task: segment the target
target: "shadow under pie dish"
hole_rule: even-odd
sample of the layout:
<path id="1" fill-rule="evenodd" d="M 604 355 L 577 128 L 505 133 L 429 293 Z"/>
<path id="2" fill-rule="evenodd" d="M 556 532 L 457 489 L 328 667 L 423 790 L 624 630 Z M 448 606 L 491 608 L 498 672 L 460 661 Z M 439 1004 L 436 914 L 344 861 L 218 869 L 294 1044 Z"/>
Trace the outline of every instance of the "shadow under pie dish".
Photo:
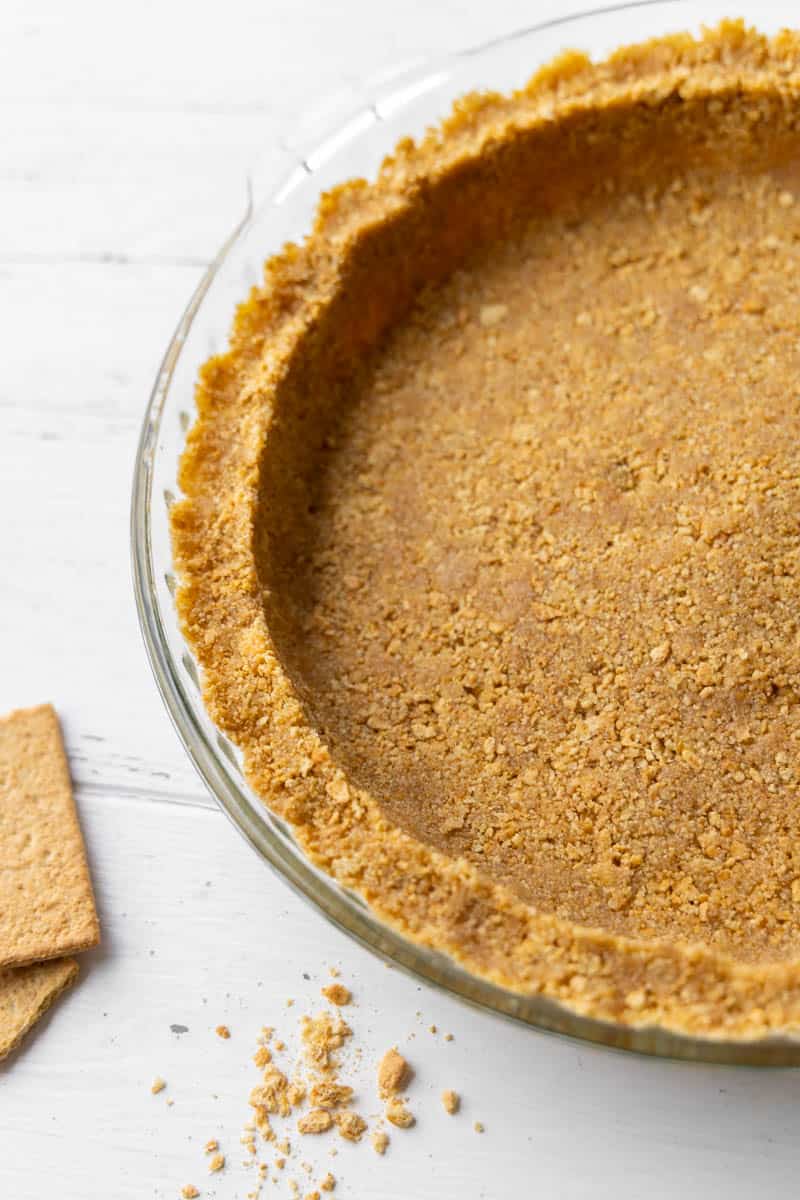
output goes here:
<path id="1" fill-rule="evenodd" d="M 248 779 L 270 808 L 289 822 L 308 856 L 412 940 L 445 952 L 476 976 L 607 1021 L 736 1040 L 795 1031 L 800 1017 L 800 870 L 795 869 L 800 610 L 797 507 L 800 382 L 796 319 L 800 241 L 800 42 L 790 33 L 769 41 L 730 23 L 696 41 L 685 35 L 622 50 L 602 65 L 567 54 L 513 96 L 469 96 L 419 144 L 402 143 L 372 184 L 351 182 L 324 197 L 310 238 L 268 261 L 263 283 L 238 310 L 229 351 L 203 368 L 172 521 L 180 621 L 203 671 L 206 703 L 213 718 L 243 751 Z"/>

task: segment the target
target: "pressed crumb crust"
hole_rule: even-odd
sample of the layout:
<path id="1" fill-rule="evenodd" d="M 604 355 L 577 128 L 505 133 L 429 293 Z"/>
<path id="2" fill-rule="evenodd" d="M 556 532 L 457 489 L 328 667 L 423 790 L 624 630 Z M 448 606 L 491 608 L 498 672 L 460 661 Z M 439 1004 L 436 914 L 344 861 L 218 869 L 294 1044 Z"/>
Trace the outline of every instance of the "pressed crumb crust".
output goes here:
<path id="1" fill-rule="evenodd" d="M 172 517 L 180 619 L 202 667 L 209 713 L 243 750 L 249 779 L 268 805 L 288 820 L 308 855 L 410 938 L 449 953 L 471 972 L 525 994 L 541 994 L 597 1018 L 717 1037 L 750 1038 L 800 1025 L 800 813 L 795 802 L 800 721 L 800 367 L 796 315 L 800 295 L 800 40 L 788 32 L 769 41 L 730 21 L 696 41 L 685 35 L 622 50 L 603 65 L 565 54 L 513 97 L 470 96 L 418 145 L 404 141 L 373 183 L 350 182 L 323 198 L 312 235 L 267 263 L 264 283 L 238 311 L 229 351 L 204 367 Z"/>

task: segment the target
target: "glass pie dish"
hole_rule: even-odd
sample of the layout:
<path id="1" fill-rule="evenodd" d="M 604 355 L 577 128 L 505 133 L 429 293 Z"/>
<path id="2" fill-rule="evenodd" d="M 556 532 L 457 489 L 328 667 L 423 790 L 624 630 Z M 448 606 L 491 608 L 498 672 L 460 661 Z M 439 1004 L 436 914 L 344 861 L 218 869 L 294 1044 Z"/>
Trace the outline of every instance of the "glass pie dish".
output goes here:
<path id="1" fill-rule="evenodd" d="M 800 1062 L 800 1042 L 776 1037 L 750 1042 L 701 1039 L 669 1033 L 662 1029 L 613 1024 L 575 1013 L 543 997 L 513 993 L 468 973 L 447 956 L 410 941 L 380 921 L 360 897 L 342 887 L 308 861 L 287 824 L 265 807 L 245 781 L 239 751 L 213 724 L 203 705 L 198 667 L 180 631 L 173 600 L 174 586 L 168 512 L 178 493 L 176 474 L 185 436 L 192 419 L 194 385 L 201 363 L 224 348 L 235 305 L 260 278 L 263 260 L 288 241 L 299 241 L 309 228 L 320 194 L 350 177 L 373 177 L 380 163 L 402 137 L 418 135 L 447 113 L 454 99 L 467 92 L 490 89 L 506 92 L 523 85 L 535 69 L 569 46 L 600 57 L 621 44 L 718 21 L 725 14 L 718 4 L 691 4 L 678 0 L 657 0 L 560 19 L 467 52 L 388 71 L 330 102 L 289 140 L 284 154 L 253 175 L 247 212 L 200 283 L 167 350 L 146 414 L 136 463 L 132 509 L 134 584 L 141 625 L 158 686 L 189 756 L 213 795 L 258 853 L 330 919 L 373 950 L 464 999 L 538 1027 L 626 1049 L 697 1060 L 789 1065 Z M 781 24 L 776 5 L 770 13 L 750 13 L 767 33 Z"/>

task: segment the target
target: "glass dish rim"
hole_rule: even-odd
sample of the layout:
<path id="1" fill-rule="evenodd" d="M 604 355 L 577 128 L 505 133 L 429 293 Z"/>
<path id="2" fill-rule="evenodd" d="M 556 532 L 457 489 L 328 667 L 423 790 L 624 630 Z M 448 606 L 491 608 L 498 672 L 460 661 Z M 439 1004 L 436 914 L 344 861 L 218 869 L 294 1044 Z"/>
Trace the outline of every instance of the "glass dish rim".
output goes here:
<path id="1" fill-rule="evenodd" d="M 517 994 L 473 975 L 442 953 L 412 942 L 379 920 L 360 898 L 312 867 L 299 848 L 291 851 L 258 810 L 263 806 L 257 797 L 252 800 L 231 778 L 221 761 L 219 744 L 212 741 L 196 717 L 166 636 L 155 580 L 156 574 L 152 549 L 152 478 L 161 420 L 183 343 L 210 287 L 230 252 L 252 224 L 256 213 L 252 183 L 248 179 L 248 202 L 243 216 L 207 268 L 190 299 L 163 356 L 146 409 L 135 457 L 130 516 L 131 556 L 134 594 L 140 628 L 157 687 L 184 749 L 212 797 L 253 849 L 308 903 L 351 938 L 413 975 L 472 1005 L 545 1033 L 661 1058 L 728 1065 L 800 1066 L 800 1042 L 784 1035 L 746 1042 L 699 1038 L 654 1027 L 623 1026 L 581 1014 L 543 997 Z M 565 14 L 451 54 L 425 60 L 425 71 L 436 70 L 556 28 L 639 9 L 675 10 L 691 6 L 691 0 L 629 0 L 625 2 Z M 337 132 L 328 129 L 325 143 Z"/>

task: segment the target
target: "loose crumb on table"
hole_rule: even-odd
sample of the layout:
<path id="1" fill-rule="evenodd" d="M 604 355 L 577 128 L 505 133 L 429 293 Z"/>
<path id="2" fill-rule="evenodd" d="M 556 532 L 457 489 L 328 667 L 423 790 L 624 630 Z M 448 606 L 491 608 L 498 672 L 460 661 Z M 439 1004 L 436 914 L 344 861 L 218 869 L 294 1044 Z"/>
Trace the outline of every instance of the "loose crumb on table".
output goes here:
<path id="1" fill-rule="evenodd" d="M 396 1095 L 403 1087 L 408 1080 L 410 1073 L 409 1062 L 397 1051 L 396 1047 L 388 1050 L 384 1055 L 378 1067 L 378 1087 L 380 1095 L 383 1099 Z"/>
<path id="2" fill-rule="evenodd" d="M 332 1003 L 338 1006 L 346 1005 L 350 1003 L 352 999 L 352 995 L 349 989 L 344 985 L 340 983 L 333 983 L 321 988 L 322 995 Z"/>
<path id="3" fill-rule="evenodd" d="M 389 1136 L 383 1131 L 379 1130 L 373 1133 L 371 1141 L 374 1149 L 379 1155 L 384 1155 L 390 1141 Z"/>

